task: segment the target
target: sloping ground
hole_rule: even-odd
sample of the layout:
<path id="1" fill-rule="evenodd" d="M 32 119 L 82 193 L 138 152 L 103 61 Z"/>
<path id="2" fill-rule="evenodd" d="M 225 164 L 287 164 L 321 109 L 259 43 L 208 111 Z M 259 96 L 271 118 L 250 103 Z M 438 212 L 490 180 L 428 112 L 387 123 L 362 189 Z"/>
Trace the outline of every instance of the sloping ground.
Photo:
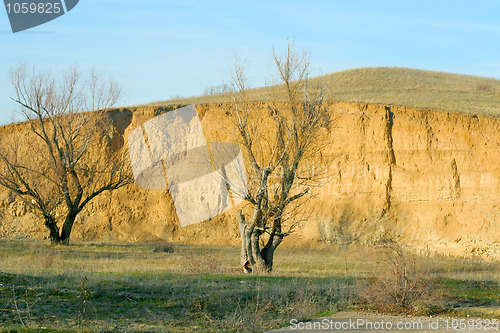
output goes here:
<path id="1" fill-rule="evenodd" d="M 293 236 L 287 238 L 286 243 L 293 246 L 320 246 L 325 243 L 354 241 L 369 243 L 387 235 L 398 238 L 425 251 L 434 251 L 448 255 L 481 256 L 500 259 L 500 126 L 500 118 L 412 108 L 356 103 L 330 103 L 328 107 L 336 121 L 331 129 L 324 129 L 321 139 L 326 147 L 324 152 L 305 161 L 305 168 L 323 168 L 326 172 L 323 186 L 315 191 L 316 197 L 310 203 L 313 210 L 310 220 Z M 140 241 L 168 239 L 181 243 L 204 244 L 239 244 L 239 232 L 235 218 L 235 210 L 207 221 L 180 228 L 169 192 L 164 190 L 144 190 L 134 184 L 96 199 L 83 211 L 76 223 L 72 239 L 99 240 Z M 47 233 L 41 221 L 20 201 L 9 204 L 8 193 L 0 189 L 0 236 L 7 237 L 17 236 L 43 238 Z M 231 141 L 226 129 L 229 125 L 229 104 L 210 104 L 197 107 L 207 141 Z M 110 113 L 115 125 L 113 132 L 116 140 L 127 139 L 130 132 L 147 120 L 167 110 L 163 108 L 145 107 L 144 108 L 115 110 Z M 0 135 L 8 135 L 9 131 L 22 131 L 24 123 L 0 128 Z M 257 114 L 266 114 L 267 103 L 256 103 Z M 262 132 L 268 130 L 266 123 L 261 122 Z"/>
<path id="2" fill-rule="evenodd" d="M 334 101 L 357 102 L 411 107 L 496 116 L 500 116 L 500 80 L 496 79 L 473 76 L 405 68 L 383 67 L 375 68 L 359 68 L 334 73 L 311 79 L 314 83 L 323 82 L 328 86 L 326 101 Z M 230 97 L 223 94 L 215 94 L 196 97 L 172 100 L 148 104 L 148 106 L 160 106 L 167 105 L 217 103 L 230 101 Z M 251 98 L 256 101 L 265 101 L 269 99 L 265 88 L 257 88 L 250 92 Z"/>

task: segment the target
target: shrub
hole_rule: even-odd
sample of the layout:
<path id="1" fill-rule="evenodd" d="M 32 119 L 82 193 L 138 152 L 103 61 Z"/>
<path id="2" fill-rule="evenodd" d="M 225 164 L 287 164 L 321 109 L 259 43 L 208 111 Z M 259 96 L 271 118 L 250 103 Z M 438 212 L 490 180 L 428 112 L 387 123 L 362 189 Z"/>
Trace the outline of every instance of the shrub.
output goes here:
<path id="1" fill-rule="evenodd" d="M 172 243 L 168 242 L 159 242 L 161 243 L 156 243 L 153 248 L 153 252 L 158 253 L 164 252 L 165 253 L 173 253 L 174 251 L 174 246 Z"/>
<path id="2" fill-rule="evenodd" d="M 483 82 L 476 84 L 476 89 L 479 91 L 483 92 L 487 92 L 491 90 L 491 88 L 490 84 Z"/>
<path id="3" fill-rule="evenodd" d="M 192 253 L 185 256 L 185 269 L 188 273 L 193 274 L 224 274 L 228 273 L 228 269 L 225 266 L 221 260 L 212 255 L 207 254 L 202 257 Z"/>
<path id="4" fill-rule="evenodd" d="M 408 254 L 403 246 L 393 240 L 387 239 L 380 241 L 382 260 L 383 265 L 381 270 L 375 278 L 361 282 L 360 289 L 360 296 L 371 306 L 381 311 L 387 311 L 391 312 L 396 311 L 424 314 L 433 309 L 431 312 L 436 312 L 439 307 L 440 300 L 438 295 L 432 292 L 432 286 L 424 276 L 426 271 L 424 267 L 417 268 L 416 261 Z"/>

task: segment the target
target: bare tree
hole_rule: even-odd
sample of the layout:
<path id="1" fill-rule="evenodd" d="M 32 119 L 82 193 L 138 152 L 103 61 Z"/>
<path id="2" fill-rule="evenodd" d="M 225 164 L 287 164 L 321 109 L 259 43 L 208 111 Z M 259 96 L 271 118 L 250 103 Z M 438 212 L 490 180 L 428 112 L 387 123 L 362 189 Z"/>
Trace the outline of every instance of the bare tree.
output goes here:
<path id="1" fill-rule="evenodd" d="M 59 80 L 50 75 L 41 73 L 35 69 L 28 71 L 25 66 L 21 65 L 10 71 L 10 81 L 15 90 L 14 100 L 27 121 L 25 127 L 21 126 L 9 136 L 0 137 L 0 184 L 23 201 L 44 219 L 45 226 L 49 229 L 51 242 L 68 244 L 73 225 L 77 216 L 92 199 L 104 192 L 120 188 L 132 182 L 133 178 L 120 143 L 113 142 L 111 120 L 106 109 L 114 105 L 120 94 L 120 88 L 111 80 L 106 80 L 92 71 L 85 80 L 75 67 L 64 73 Z"/>
<path id="2" fill-rule="evenodd" d="M 228 85 L 224 84 L 219 84 L 221 85 L 210 86 L 206 88 L 205 87 L 204 94 L 207 95 L 213 95 L 226 93 L 229 89 Z"/>
<path id="3" fill-rule="evenodd" d="M 294 51 L 293 44 L 289 42 L 286 54 L 280 56 L 274 51 L 273 56 L 279 84 L 270 88 L 270 101 L 267 110 L 257 110 L 258 104 L 249 101 L 245 68 L 237 63 L 234 70 L 232 84 L 234 98 L 231 112 L 234 125 L 236 141 L 240 144 L 249 166 L 248 193 L 245 198 L 252 208 L 246 215 L 240 209 L 238 219 L 242 239 L 241 254 L 241 266 L 246 273 L 272 270 L 275 249 L 279 246 L 283 239 L 294 231 L 301 220 L 298 212 L 308 208 L 303 205 L 313 183 L 314 173 L 304 167 L 304 162 L 324 148 L 318 139 L 324 130 L 328 132 L 330 120 L 329 115 L 323 103 L 325 86 L 309 78 L 310 70 L 310 61 L 307 53 L 299 55 Z"/>

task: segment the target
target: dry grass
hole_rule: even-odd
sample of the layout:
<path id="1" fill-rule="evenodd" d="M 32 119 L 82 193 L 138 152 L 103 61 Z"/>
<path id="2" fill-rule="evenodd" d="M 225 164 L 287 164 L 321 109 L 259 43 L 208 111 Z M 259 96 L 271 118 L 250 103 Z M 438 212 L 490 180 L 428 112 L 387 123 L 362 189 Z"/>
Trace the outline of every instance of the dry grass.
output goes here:
<path id="1" fill-rule="evenodd" d="M 0 328 L 41 332 L 42 327 L 52 330 L 72 332 L 81 331 L 146 332 L 259 332 L 284 325 L 291 319 L 308 319 L 351 307 L 360 307 L 378 310 L 385 310 L 381 302 L 363 303 L 361 282 L 375 280 L 388 265 L 374 248 L 358 247 L 333 247 L 317 250 L 279 248 L 276 257 L 275 266 L 277 270 L 273 275 L 243 275 L 239 269 L 239 248 L 230 247 L 174 245 L 175 252 L 154 252 L 155 244 L 93 243 L 75 243 L 69 246 L 52 247 L 41 241 L 0 241 Z M 425 276 L 420 281 L 433 285 L 433 291 L 441 291 L 445 305 L 432 309 L 433 302 L 422 307 L 418 299 L 405 311 L 423 314 L 422 309 L 453 312 L 452 307 L 471 306 L 500 306 L 500 280 L 483 281 L 488 274 L 498 279 L 500 263 L 474 260 L 421 257 L 408 255 L 408 262 L 415 260 L 418 273 L 425 266 Z M 466 273 L 473 280 L 463 281 L 459 277 Z"/>
<path id="2" fill-rule="evenodd" d="M 338 72 L 311 79 L 314 84 L 320 81 L 328 85 L 326 101 L 334 101 L 359 102 L 433 109 L 464 113 L 500 116 L 500 80 L 490 78 L 405 68 L 383 67 L 376 68 L 360 68 Z M 217 103 L 230 101 L 230 96 L 223 94 L 212 94 L 195 97 L 181 98 L 147 104 L 153 106 Z M 269 101 L 268 88 L 258 88 L 250 91 L 250 99 L 257 101 Z M 279 86 L 275 91 L 280 92 Z"/>

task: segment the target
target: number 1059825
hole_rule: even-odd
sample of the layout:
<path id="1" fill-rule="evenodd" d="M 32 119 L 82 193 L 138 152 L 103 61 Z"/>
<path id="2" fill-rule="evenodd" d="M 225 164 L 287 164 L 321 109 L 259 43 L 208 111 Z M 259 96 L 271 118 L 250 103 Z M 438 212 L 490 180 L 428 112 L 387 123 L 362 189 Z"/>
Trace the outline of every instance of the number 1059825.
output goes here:
<path id="1" fill-rule="evenodd" d="M 37 13 L 38 14 L 58 14 L 64 11 L 60 2 L 41 2 L 37 3 L 33 2 L 14 2 L 12 3 L 7 3 L 6 7 L 8 14 L 14 13 L 15 14 L 29 14 L 27 13 L 33 14 Z"/>

